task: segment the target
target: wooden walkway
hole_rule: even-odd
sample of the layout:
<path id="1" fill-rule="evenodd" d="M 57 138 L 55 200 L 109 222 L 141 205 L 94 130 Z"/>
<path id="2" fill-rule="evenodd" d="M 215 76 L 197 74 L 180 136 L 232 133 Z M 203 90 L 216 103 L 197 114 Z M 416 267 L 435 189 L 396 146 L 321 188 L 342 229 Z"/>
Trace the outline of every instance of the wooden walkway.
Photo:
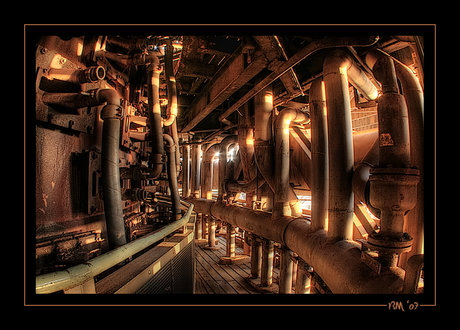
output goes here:
<path id="1" fill-rule="evenodd" d="M 250 276 L 250 262 L 234 265 L 223 265 L 219 264 L 220 257 L 225 256 L 225 252 L 226 238 L 217 236 L 219 250 L 207 250 L 202 247 L 206 244 L 196 245 L 196 294 L 259 294 L 259 292 L 246 282 L 245 278 Z M 242 254 L 243 250 L 236 246 L 236 255 Z"/>

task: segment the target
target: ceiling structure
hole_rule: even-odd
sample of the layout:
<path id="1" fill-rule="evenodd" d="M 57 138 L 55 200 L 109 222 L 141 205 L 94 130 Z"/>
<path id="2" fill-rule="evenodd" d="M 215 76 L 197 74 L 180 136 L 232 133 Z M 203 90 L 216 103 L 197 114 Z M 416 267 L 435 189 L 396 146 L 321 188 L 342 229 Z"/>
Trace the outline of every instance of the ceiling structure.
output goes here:
<path id="1" fill-rule="evenodd" d="M 310 44 L 328 38 L 327 36 L 286 36 L 264 35 L 262 36 L 188 36 L 176 37 L 176 42 L 183 46 L 176 48 L 174 60 L 174 70 L 177 83 L 178 101 L 178 128 L 181 133 L 191 132 L 197 134 L 197 138 L 208 139 L 233 128 L 238 124 L 239 109 L 247 104 L 251 113 L 251 99 L 261 89 L 256 85 L 263 81 L 265 85 L 272 84 L 274 95 L 274 106 L 299 108 L 308 108 L 308 92 L 312 81 L 322 74 L 323 59 L 330 49 L 326 48 L 311 52 L 306 56 L 302 53 Z M 380 36 L 378 42 L 373 46 L 386 52 L 408 65 L 414 66 L 411 47 L 405 36 Z M 360 57 L 360 47 L 349 47 L 345 50 L 354 57 L 364 71 L 372 80 L 372 75 Z M 370 111 L 375 111 L 375 103 L 360 99 L 356 110 L 363 108 L 372 108 L 360 113 L 368 116 Z"/>

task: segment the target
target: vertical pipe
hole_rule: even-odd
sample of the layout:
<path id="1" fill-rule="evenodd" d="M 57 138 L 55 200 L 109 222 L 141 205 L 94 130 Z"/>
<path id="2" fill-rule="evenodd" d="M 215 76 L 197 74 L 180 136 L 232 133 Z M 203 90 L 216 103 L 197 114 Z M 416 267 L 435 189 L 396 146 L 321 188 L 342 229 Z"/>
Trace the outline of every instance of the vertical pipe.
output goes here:
<path id="1" fill-rule="evenodd" d="M 215 249 L 216 247 L 216 235 L 215 237 L 216 222 L 215 218 L 211 216 L 209 221 L 208 230 L 209 228 L 208 239 L 208 244 L 207 248 L 211 249 Z"/>
<path id="2" fill-rule="evenodd" d="M 297 271 L 297 277 L 295 289 L 295 293 L 298 294 L 306 294 L 310 293 L 310 291 L 311 279 L 310 274 L 308 274 L 305 268 L 308 266 L 303 260 L 299 258 L 298 262 Z"/>
<path id="3" fill-rule="evenodd" d="M 266 239 L 262 239 L 262 252 L 261 275 L 261 287 L 267 287 L 272 284 L 273 270 L 274 248 L 274 242 Z"/>
<path id="4" fill-rule="evenodd" d="M 262 240 L 258 237 L 256 235 L 252 234 L 251 251 L 251 278 L 259 278 L 261 275 L 262 252 Z"/>
<path id="5" fill-rule="evenodd" d="M 182 175 L 182 198 L 186 198 L 190 196 L 190 145 L 184 145 L 183 148 L 183 154 Z"/>
<path id="6" fill-rule="evenodd" d="M 409 233 L 413 238 L 412 250 L 401 256 L 400 266 L 404 268 L 407 261 L 411 256 L 423 253 L 424 219 L 424 97 L 422 87 L 417 78 L 408 67 L 395 61 L 395 65 L 396 73 L 402 85 L 402 91 L 407 103 L 409 125 L 411 165 L 417 167 L 420 172 L 419 182 L 417 186 L 417 206 L 406 215 L 405 227 L 404 231 Z M 423 68 L 418 68 L 418 73 L 423 71 Z"/>
<path id="7" fill-rule="evenodd" d="M 277 116 L 275 123 L 275 160 L 274 189 L 275 195 L 273 214 L 274 217 L 283 216 L 300 216 L 302 212 L 295 211 L 296 214 L 292 214 L 291 209 L 295 206 L 300 206 L 296 196 L 289 183 L 290 153 L 289 141 L 290 137 L 289 127 L 291 122 L 305 122 L 309 118 L 303 113 L 293 109 L 285 109 Z"/>
<path id="8" fill-rule="evenodd" d="M 195 226 L 195 238 L 199 240 L 202 239 L 202 228 L 203 214 L 201 213 L 197 213 L 196 221 Z"/>
<path id="9" fill-rule="evenodd" d="M 126 244 L 126 239 L 124 222 L 123 217 L 122 200 L 120 184 L 119 163 L 119 148 L 120 122 L 120 118 L 104 118 L 102 141 L 102 180 L 104 203 L 104 210 L 106 219 L 109 244 L 112 249 L 122 245 Z"/>
<path id="10" fill-rule="evenodd" d="M 190 178 L 191 186 L 191 194 L 195 197 L 199 197 L 200 188 L 201 168 L 201 145 L 194 144 L 193 146 L 192 144 L 191 157 L 191 180 Z"/>
<path id="11" fill-rule="evenodd" d="M 281 252 L 280 268 L 279 283 L 279 294 L 291 294 L 292 290 L 293 260 L 291 258 L 292 254 L 293 254 L 291 250 L 285 246 L 283 246 Z"/>
<path id="12" fill-rule="evenodd" d="M 177 220 L 181 218 L 181 206 L 178 188 L 176 167 L 175 160 L 176 150 L 177 146 L 175 145 L 172 137 L 164 133 L 163 139 L 168 145 L 167 149 L 168 157 L 168 167 L 167 165 L 168 173 L 168 179 L 171 196 L 173 216 L 174 219 Z"/>
<path id="13" fill-rule="evenodd" d="M 163 156 L 164 152 L 163 137 L 161 122 L 161 111 L 159 97 L 159 91 L 161 67 L 159 65 L 159 61 L 157 57 L 155 57 L 155 61 L 150 64 L 147 69 L 148 75 L 148 104 L 149 122 L 151 134 L 151 142 L 152 152 L 150 162 L 155 170 L 153 174 L 155 178 L 159 176 L 163 167 Z"/>
<path id="14" fill-rule="evenodd" d="M 310 93 L 311 138 L 312 160 L 311 191 L 312 195 L 311 218 L 312 231 L 327 228 L 328 206 L 328 188 L 329 183 L 328 166 L 328 155 L 327 116 L 326 99 L 324 82 L 319 78 L 314 81 L 311 86 Z"/>
<path id="15" fill-rule="evenodd" d="M 354 161 L 353 154 L 353 146 L 350 103 L 347 70 L 348 72 L 348 61 L 344 60 L 343 56 L 341 51 L 333 50 L 326 58 L 323 65 L 323 79 L 325 84 L 326 94 L 328 137 L 329 165 L 329 202 L 328 241 L 333 242 L 344 239 L 352 239 L 353 231 L 353 198 L 352 185 L 353 165 Z"/>
<path id="16" fill-rule="evenodd" d="M 235 241 L 236 235 L 235 230 L 235 226 L 229 223 L 227 223 L 227 234 L 226 241 L 227 239 L 226 248 L 226 256 L 229 257 L 235 257 Z"/>

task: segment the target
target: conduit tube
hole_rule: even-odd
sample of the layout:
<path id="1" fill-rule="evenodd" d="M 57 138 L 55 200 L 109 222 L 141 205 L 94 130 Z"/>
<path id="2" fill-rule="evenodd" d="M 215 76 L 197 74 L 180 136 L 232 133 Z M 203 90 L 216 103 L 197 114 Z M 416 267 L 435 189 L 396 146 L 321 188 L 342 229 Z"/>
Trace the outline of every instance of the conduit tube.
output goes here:
<path id="1" fill-rule="evenodd" d="M 167 168 L 168 172 L 168 179 L 171 197 L 172 203 L 172 208 L 175 220 L 181 219 L 181 206 L 178 188 L 176 166 L 175 161 L 175 157 L 177 145 L 175 144 L 173 139 L 170 135 L 164 134 L 163 137 L 164 140 L 167 145 L 167 149 L 166 149 L 168 156 Z"/>
<path id="2" fill-rule="evenodd" d="M 279 114 L 275 122 L 275 166 L 274 185 L 275 191 L 273 213 L 274 217 L 291 215 L 291 210 L 290 201 L 293 202 L 290 198 L 290 192 L 291 188 L 289 183 L 290 155 L 289 140 L 290 136 L 289 127 L 291 122 L 301 123 L 305 122 L 310 118 L 304 113 L 294 109 L 284 109 Z"/>
<path id="3" fill-rule="evenodd" d="M 148 79 L 148 107 L 151 142 L 152 151 L 150 159 L 150 163 L 153 169 L 152 177 L 156 178 L 161 174 L 163 167 L 163 162 L 164 148 L 162 127 L 161 125 L 162 121 L 160 104 L 159 93 L 159 89 L 161 68 L 159 64 L 159 60 L 156 56 L 152 54 L 152 63 L 147 67 Z"/>
<path id="4" fill-rule="evenodd" d="M 327 114 L 325 88 L 324 83 L 320 77 L 312 83 L 309 96 L 310 100 L 311 136 L 312 173 L 311 178 L 312 182 L 311 187 L 312 210 L 311 217 L 311 229 L 314 231 L 321 229 L 327 229 L 328 207 L 328 187 L 329 183 L 328 166 L 328 150 L 327 127 Z"/>
<path id="5" fill-rule="evenodd" d="M 108 102 L 101 111 L 101 118 L 103 121 L 102 146 L 102 154 L 101 158 L 102 166 L 102 179 L 104 206 L 109 244 L 110 248 L 113 249 L 126 244 L 126 239 L 122 205 L 122 198 L 120 182 L 119 161 L 119 154 L 120 120 L 123 115 L 123 110 L 120 104 L 120 98 L 117 92 L 111 89 L 100 89 L 95 92 L 95 99 L 101 103 Z"/>
<path id="6" fill-rule="evenodd" d="M 356 294 L 367 293 L 392 294 L 400 292 L 403 285 L 405 272 L 401 268 L 395 267 L 385 269 L 378 275 L 370 268 L 361 261 L 361 245 L 355 241 L 344 240 L 331 244 L 327 244 L 327 233 L 324 229 L 312 233 L 310 222 L 304 219 L 284 216 L 275 218 L 269 212 L 257 211 L 233 205 L 227 205 L 204 199 L 193 199 L 189 201 L 194 204 L 195 211 L 208 214 L 266 239 L 281 243 L 292 251 L 297 253 L 304 261 L 313 267 L 315 271 L 326 283 L 333 293 L 347 293 Z"/>
<path id="7" fill-rule="evenodd" d="M 354 158 L 353 153 L 353 143 L 351 119 L 351 113 L 348 84 L 349 79 L 368 95 L 369 99 L 375 99 L 378 95 L 377 89 L 373 85 L 345 52 L 335 49 L 328 54 L 323 64 L 323 78 L 326 90 L 326 102 L 328 114 L 327 118 L 328 132 L 329 162 L 329 211 L 328 238 L 330 242 L 338 241 L 344 239 L 352 239 L 353 229 L 353 199 L 352 182 Z"/>

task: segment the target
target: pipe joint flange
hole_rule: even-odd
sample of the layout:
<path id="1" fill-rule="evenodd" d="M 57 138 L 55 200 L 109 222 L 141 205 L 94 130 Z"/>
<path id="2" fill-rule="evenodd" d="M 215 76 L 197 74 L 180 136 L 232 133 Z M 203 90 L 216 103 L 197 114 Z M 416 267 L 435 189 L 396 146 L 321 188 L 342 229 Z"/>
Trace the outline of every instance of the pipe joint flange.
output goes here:
<path id="1" fill-rule="evenodd" d="M 394 253 L 398 254 L 405 253 L 411 251 L 412 247 L 413 239 L 408 233 L 403 233 L 402 236 L 397 236 L 383 235 L 379 233 L 374 232 L 369 235 L 368 240 L 368 244 L 370 249 L 376 250 L 382 253 L 389 254 Z"/>
<path id="2" fill-rule="evenodd" d="M 102 120 L 109 119 L 121 119 L 123 116 L 123 109 L 120 105 L 108 104 L 106 105 L 105 105 L 101 111 L 100 116 Z"/>

